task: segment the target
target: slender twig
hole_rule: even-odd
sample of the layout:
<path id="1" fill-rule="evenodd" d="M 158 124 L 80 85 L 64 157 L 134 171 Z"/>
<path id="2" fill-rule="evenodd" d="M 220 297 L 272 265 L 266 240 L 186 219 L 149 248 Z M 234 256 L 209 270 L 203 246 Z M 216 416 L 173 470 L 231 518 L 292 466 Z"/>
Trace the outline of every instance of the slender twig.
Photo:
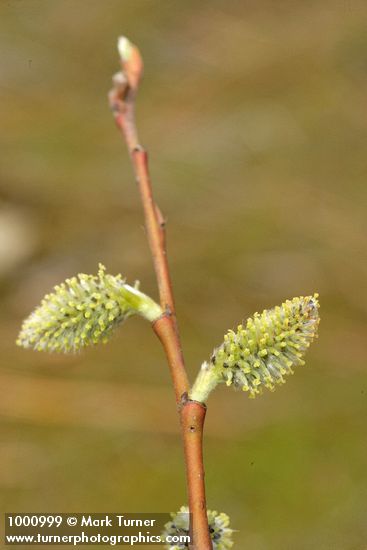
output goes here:
<path id="1" fill-rule="evenodd" d="M 175 312 L 175 308 L 169 268 L 166 254 L 165 233 L 165 222 L 160 210 L 154 200 L 149 172 L 147 154 L 139 142 L 134 116 L 136 95 L 143 70 L 143 65 L 139 50 L 125 39 L 120 39 L 119 47 L 122 69 L 113 79 L 114 85 L 109 95 L 109 101 L 117 126 L 122 133 L 128 147 L 141 197 L 144 212 L 146 229 L 156 275 L 161 305 L 165 313 L 153 324 L 154 330 L 160 340 L 165 351 L 172 378 L 180 416 L 185 458 L 189 506 L 191 517 L 191 549 L 196 550 L 212 550 L 212 545 L 208 525 L 205 494 L 204 469 L 202 449 L 203 431 L 206 409 L 205 405 L 188 399 L 189 384 L 183 358 Z"/>
<path id="2" fill-rule="evenodd" d="M 154 330 L 161 342 L 165 352 L 173 381 L 175 391 L 176 401 L 180 408 L 184 399 L 184 402 L 189 389 L 187 376 L 182 353 L 177 329 L 175 329 L 172 316 L 165 314 L 156 321 L 153 325 Z"/>
<path id="3" fill-rule="evenodd" d="M 200 550 L 212 549 L 211 537 L 209 532 L 206 508 L 205 487 L 202 442 L 203 444 L 203 431 L 206 412 L 206 408 L 204 404 L 194 401 L 189 401 L 181 408 L 181 422 L 185 456 L 188 491 L 189 503 L 189 508 L 191 515 L 191 525 L 190 527 L 191 539 L 194 543 L 193 548 Z"/>

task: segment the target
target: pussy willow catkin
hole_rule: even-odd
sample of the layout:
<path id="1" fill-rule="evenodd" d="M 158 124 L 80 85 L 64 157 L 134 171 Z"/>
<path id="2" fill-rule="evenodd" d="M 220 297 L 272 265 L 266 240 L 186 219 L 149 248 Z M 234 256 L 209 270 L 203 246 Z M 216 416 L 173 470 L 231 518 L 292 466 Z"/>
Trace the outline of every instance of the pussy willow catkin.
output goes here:
<path id="1" fill-rule="evenodd" d="M 232 536 L 233 530 L 229 528 L 230 521 L 227 514 L 208 510 L 207 513 L 209 529 L 213 546 L 213 550 L 229 550 L 233 545 Z M 189 508 L 183 505 L 177 514 L 171 514 L 172 520 L 165 525 L 164 533 L 162 533 L 164 540 L 169 536 L 173 537 L 182 536 L 189 536 Z M 168 550 L 186 550 L 189 544 L 182 540 L 182 543 L 177 543 L 167 544 L 165 548 Z"/>
<path id="2" fill-rule="evenodd" d="M 254 397 L 262 392 L 263 387 L 274 390 L 277 385 L 285 382 L 285 376 L 293 373 L 293 367 L 304 364 L 303 356 L 317 334 L 319 319 L 318 311 L 319 307 L 318 296 L 299 297 L 288 300 L 281 305 L 269 310 L 264 310 L 261 314 L 257 313 L 243 325 L 239 325 L 236 331 L 231 330 L 225 335 L 223 344 L 213 352 L 210 362 L 203 364 L 201 370 L 190 394 L 191 398 L 200 401 L 205 401 L 211 391 L 220 381 L 247 392 L 250 397 Z"/>
<path id="3" fill-rule="evenodd" d="M 114 276 L 105 273 L 105 267 L 100 264 L 97 276 L 82 274 L 68 279 L 63 283 L 54 287 L 54 292 L 45 296 L 40 305 L 24 322 L 17 341 L 18 345 L 40 351 L 70 352 L 79 350 L 88 345 L 107 342 L 116 327 L 133 314 L 139 314 L 152 321 L 162 313 L 160 308 L 154 301 L 134 287 L 127 285 L 120 275 Z"/>

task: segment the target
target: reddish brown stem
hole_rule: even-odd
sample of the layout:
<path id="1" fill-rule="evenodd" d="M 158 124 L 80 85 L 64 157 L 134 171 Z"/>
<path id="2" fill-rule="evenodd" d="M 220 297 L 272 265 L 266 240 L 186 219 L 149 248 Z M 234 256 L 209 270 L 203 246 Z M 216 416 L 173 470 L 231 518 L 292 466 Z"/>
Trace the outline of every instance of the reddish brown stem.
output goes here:
<path id="1" fill-rule="evenodd" d="M 158 285 L 161 306 L 165 313 L 152 325 L 165 351 L 171 374 L 175 391 L 176 401 L 179 405 L 184 446 L 189 504 L 192 521 L 190 528 L 192 535 L 191 550 L 213 550 L 209 533 L 205 497 L 204 474 L 202 447 L 203 428 L 206 410 L 205 405 L 187 400 L 189 384 L 183 358 L 175 313 L 175 308 L 165 242 L 165 222 L 160 210 L 154 201 L 146 152 L 139 143 L 134 116 L 135 99 L 143 67 L 138 49 L 133 47 L 127 60 L 122 60 L 122 73 L 118 73 L 114 79 L 114 86 L 109 95 L 109 101 L 118 127 L 124 136 L 131 158 L 143 206 L 147 234 Z"/>
<path id="2" fill-rule="evenodd" d="M 148 239 L 151 251 L 158 284 L 159 293 L 162 309 L 169 311 L 171 315 L 174 315 L 175 309 L 166 251 L 165 242 L 165 222 L 153 198 L 151 183 L 149 175 L 148 159 L 146 151 L 139 149 L 134 149 L 132 158 L 135 168 L 137 181 L 143 206 Z"/>
<path id="3" fill-rule="evenodd" d="M 203 430 L 206 412 L 206 408 L 204 404 L 197 402 L 188 400 L 183 405 L 181 411 L 181 423 L 184 445 L 189 501 L 189 507 L 192 517 L 190 530 L 191 538 L 194 542 L 193 548 L 198 550 L 212 548 L 211 538 L 209 532 L 206 509 L 205 484 L 205 476 L 203 464 L 203 452 L 202 448 L 203 434 Z"/>
<path id="4" fill-rule="evenodd" d="M 182 397 L 188 393 L 189 387 L 188 381 L 179 339 L 178 338 L 178 333 L 175 329 L 172 322 L 172 318 L 166 314 L 159 318 L 153 325 L 154 330 L 161 342 L 165 352 L 170 370 L 175 390 L 176 401 L 179 405 L 182 401 Z"/>

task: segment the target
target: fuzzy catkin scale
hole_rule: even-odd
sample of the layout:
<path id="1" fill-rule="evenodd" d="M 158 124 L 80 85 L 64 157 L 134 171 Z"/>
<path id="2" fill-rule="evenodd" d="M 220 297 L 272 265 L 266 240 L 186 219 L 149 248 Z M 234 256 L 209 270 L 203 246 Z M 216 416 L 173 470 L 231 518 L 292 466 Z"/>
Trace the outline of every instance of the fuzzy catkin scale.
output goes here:
<path id="1" fill-rule="evenodd" d="M 243 325 L 239 325 L 236 331 L 231 330 L 225 335 L 223 344 L 213 352 L 210 362 L 204 363 L 192 390 L 190 397 L 196 400 L 205 401 L 211 391 L 218 383 L 222 382 L 247 392 L 253 398 L 262 393 L 264 387 L 273 391 L 277 385 L 285 383 L 285 376 L 293 373 L 293 367 L 305 364 L 303 358 L 306 351 L 317 334 L 317 330 L 319 322 L 318 310 L 319 306 L 318 295 L 299 297 L 288 300 L 281 305 L 269 310 L 264 310 L 261 314 L 257 313 Z"/>
<path id="2" fill-rule="evenodd" d="M 233 530 L 229 528 L 230 521 L 227 514 L 208 510 L 207 513 L 209 529 L 213 546 L 213 550 L 229 550 L 233 545 L 232 536 Z M 168 535 L 173 537 L 180 536 L 189 536 L 189 508 L 183 505 L 177 514 L 171 514 L 172 520 L 165 525 L 165 531 L 162 533 L 164 540 Z M 168 550 L 186 550 L 189 546 L 188 542 L 181 542 L 183 543 L 168 544 L 164 547 Z"/>
<path id="3" fill-rule="evenodd" d="M 67 280 L 63 283 L 54 287 L 54 292 L 45 296 L 40 305 L 24 322 L 17 341 L 18 345 L 40 351 L 72 352 L 77 351 L 91 344 L 106 343 L 116 327 L 133 314 L 140 313 L 149 318 L 149 313 L 153 312 L 152 317 L 160 314 L 160 308 L 148 297 L 137 290 L 137 282 L 134 288 L 127 285 L 120 275 L 114 276 L 105 273 L 105 268 L 100 264 L 97 276 L 82 274 Z"/>

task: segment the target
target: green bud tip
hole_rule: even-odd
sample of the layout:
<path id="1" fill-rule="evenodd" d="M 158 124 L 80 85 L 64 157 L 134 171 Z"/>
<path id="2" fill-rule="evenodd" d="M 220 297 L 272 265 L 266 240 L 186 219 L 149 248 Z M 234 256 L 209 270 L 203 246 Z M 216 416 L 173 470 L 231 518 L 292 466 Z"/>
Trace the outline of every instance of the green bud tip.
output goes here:
<path id="1" fill-rule="evenodd" d="M 105 267 L 99 263 L 98 276 L 82 274 L 68 279 L 63 283 L 54 287 L 54 292 L 45 296 L 39 307 L 24 321 L 16 344 L 25 348 L 30 348 L 40 351 L 72 352 L 100 342 L 106 343 L 116 327 L 129 317 L 135 314 L 139 314 L 152 322 L 162 314 L 160 306 L 147 296 L 138 290 L 138 283 L 133 287 L 127 285 L 120 275 L 114 276 L 105 273 Z"/>
<path id="2" fill-rule="evenodd" d="M 247 392 L 252 399 L 261 393 L 264 386 L 273 392 L 276 385 L 285 383 L 285 376 L 293 373 L 292 367 L 305 364 L 303 358 L 313 339 L 317 337 L 317 332 L 319 321 L 318 308 L 319 310 L 318 293 L 312 296 L 294 298 L 270 310 L 264 310 L 261 314 L 257 313 L 244 324 L 237 327 L 237 331 L 230 330 L 225 336 L 223 344 L 213 352 L 210 362 L 205 362 L 202 366 L 198 376 L 190 393 L 190 398 L 197 401 L 205 402 L 210 393 L 221 381 Z"/>
<path id="3" fill-rule="evenodd" d="M 233 530 L 229 528 L 230 521 L 227 514 L 208 510 L 207 512 L 210 535 L 212 540 L 213 550 L 227 550 L 233 547 L 232 535 Z M 177 514 L 171 514 L 172 520 L 166 524 L 161 537 L 165 539 L 169 536 L 189 536 L 189 508 L 183 505 Z M 188 547 L 187 543 L 183 542 L 182 543 L 168 544 L 165 546 L 166 550 L 186 550 Z"/>
<path id="4" fill-rule="evenodd" d="M 129 60 L 132 52 L 133 46 L 132 44 L 127 37 L 123 36 L 119 36 L 117 46 L 121 61 L 125 62 Z"/>

